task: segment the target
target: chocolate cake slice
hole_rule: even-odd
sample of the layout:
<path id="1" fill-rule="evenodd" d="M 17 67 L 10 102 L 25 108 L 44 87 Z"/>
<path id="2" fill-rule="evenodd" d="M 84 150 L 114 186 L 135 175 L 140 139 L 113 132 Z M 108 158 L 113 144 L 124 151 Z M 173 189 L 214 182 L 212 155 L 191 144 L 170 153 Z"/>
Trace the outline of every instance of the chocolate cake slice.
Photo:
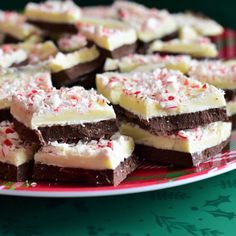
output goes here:
<path id="1" fill-rule="evenodd" d="M 63 86 L 70 86 L 75 84 L 83 86 L 84 84 L 89 89 L 88 85 L 95 85 L 95 75 L 96 71 L 100 68 L 103 63 L 103 59 L 101 57 L 99 52 L 95 46 L 89 48 L 85 47 L 74 52 L 64 54 L 60 52 L 52 59 L 50 60 L 48 65 L 51 70 L 52 74 L 52 81 L 55 87 L 59 88 Z"/>
<path id="2" fill-rule="evenodd" d="M 218 61 L 194 61 L 190 64 L 192 64 L 188 73 L 191 77 L 200 81 L 204 83 L 208 83 L 213 85 L 220 89 L 224 90 L 227 108 L 227 114 L 231 119 L 233 123 L 233 130 L 236 126 L 236 71 L 236 64 L 235 60 L 230 62 L 217 60 Z"/>
<path id="3" fill-rule="evenodd" d="M 136 48 L 137 35 L 134 29 L 121 22 L 116 20 L 96 18 L 82 18 L 79 23 L 78 26 L 79 31 L 90 41 L 94 42 L 100 50 L 103 57 L 119 58 L 133 53 L 135 52 Z"/>
<path id="4" fill-rule="evenodd" d="M 35 163 L 33 177 L 36 180 L 40 180 L 58 182 L 77 182 L 95 186 L 108 185 L 116 186 L 126 178 L 128 174 L 135 170 L 138 165 L 138 159 L 132 154 L 134 149 L 134 144 L 132 138 L 125 136 L 123 136 L 117 133 L 107 140 L 101 139 L 97 141 L 93 140 L 89 142 L 82 142 L 80 141 L 76 144 L 67 144 L 54 142 L 41 148 L 35 156 Z"/>
<path id="5" fill-rule="evenodd" d="M 36 89 L 48 89 L 52 87 L 50 71 L 46 69 L 38 66 L 35 67 L 31 66 L 25 66 L 27 67 L 15 68 L 10 68 L 5 71 L 0 77 L 0 121 L 8 120 L 12 122 L 12 117 L 10 113 L 10 108 L 12 100 L 12 96 L 17 93 L 21 94 L 24 93 L 27 95 Z"/>
<path id="6" fill-rule="evenodd" d="M 75 24 L 80 19 L 81 15 L 81 11 L 79 7 L 72 1 L 47 1 L 40 3 L 27 3 L 25 10 L 25 15 L 28 21 L 33 24 L 47 32 L 50 36 L 51 33 L 66 33 L 64 32 L 72 33 L 76 33 L 77 31 Z"/>
<path id="7" fill-rule="evenodd" d="M 14 129 L 13 124 L 7 121 L 0 122 L 0 179 L 12 181 L 23 181 L 31 179 L 33 167 L 33 157 L 38 147 L 34 145 L 25 145 L 19 137 Z"/>
<path id="8" fill-rule="evenodd" d="M 228 120 L 226 112 L 226 104 L 223 91 L 212 86 L 187 77 L 181 73 L 176 71 L 169 71 L 165 69 L 157 69 L 151 72 L 136 72 L 127 74 L 111 73 L 106 73 L 97 75 L 97 87 L 98 91 L 108 98 L 115 107 L 117 114 L 119 120 L 134 123 L 156 135 L 161 134 L 166 134 L 178 130 L 193 128 L 215 122 Z"/>
<path id="9" fill-rule="evenodd" d="M 90 140 L 110 137 L 118 130 L 117 126 L 115 113 L 112 106 L 108 105 L 106 98 L 96 93 L 95 90 L 85 90 L 84 88 L 77 86 L 70 88 L 62 88 L 58 90 L 54 88 L 46 91 L 45 90 L 35 89 L 28 94 L 17 94 L 13 97 L 13 101 L 11 107 L 11 114 L 13 115 L 15 127 L 21 138 L 26 142 L 34 142 L 44 144 L 55 141 L 67 143 L 74 143 L 83 140 L 87 141 Z"/>

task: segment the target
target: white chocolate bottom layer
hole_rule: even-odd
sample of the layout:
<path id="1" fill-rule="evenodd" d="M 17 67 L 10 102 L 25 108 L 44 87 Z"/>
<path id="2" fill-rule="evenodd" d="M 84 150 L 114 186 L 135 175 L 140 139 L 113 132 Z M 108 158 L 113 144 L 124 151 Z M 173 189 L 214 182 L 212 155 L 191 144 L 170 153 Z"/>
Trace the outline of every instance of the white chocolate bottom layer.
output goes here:
<path id="1" fill-rule="evenodd" d="M 232 101 L 227 102 L 226 106 L 227 108 L 227 115 L 230 116 L 235 115 L 236 113 L 236 100 Z"/>
<path id="2" fill-rule="evenodd" d="M 80 142 L 75 145 L 54 142 L 47 146 L 42 147 L 39 151 L 35 156 L 35 163 L 37 163 L 56 166 L 68 168 L 73 168 L 92 169 L 97 170 L 110 169 L 114 169 L 122 162 L 131 155 L 134 149 L 134 143 L 132 138 L 118 134 L 114 134 L 110 140 L 91 141 L 87 143 L 83 142 Z"/>
<path id="3" fill-rule="evenodd" d="M 159 149 L 163 149 L 182 152 L 189 153 L 196 153 L 201 152 L 206 149 L 217 145 L 221 143 L 229 138 L 231 133 L 231 122 L 216 122 L 205 126 L 196 128 L 197 129 L 181 130 L 175 135 L 157 136 L 148 132 L 136 125 L 129 123 L 122 123 L 120 127 L 120 132 L 125 135 L 132 136 L 136 144 L 140 144 L 153 147 Z"/>

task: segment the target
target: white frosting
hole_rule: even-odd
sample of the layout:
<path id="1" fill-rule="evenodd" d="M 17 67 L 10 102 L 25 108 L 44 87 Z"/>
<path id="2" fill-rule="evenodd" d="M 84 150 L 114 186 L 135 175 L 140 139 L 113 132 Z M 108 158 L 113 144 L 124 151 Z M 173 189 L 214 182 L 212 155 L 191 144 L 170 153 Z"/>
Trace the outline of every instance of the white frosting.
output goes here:
<path id="1" fill-rule="evenodd" d="M 37 163 L 56 166 L 62 167 L 77 168 L 90 169 L 97 170 L 110 169 L 114 169 L 122 162 L 127 158 L 132 155 L 134 148 L 134 143 L 132 138 L 118 134 L 112 136 L 110 140 L 99 139 L 99 141 L 81 142 L 81 141 L 76 144 L 67 144 L 54 142 L 49 145 L 42 147 L 39 151 L 35 156 L 35 162 Z"/>
<path id="2" fill-rule="evenodd" d="M 74 52 L 69 53 L 65 54 L 61 52 L 57 53 L 57 54 L 53 59 L 49 61 L 48 65 L 51 70 L 53 73 L 61 71 L 72 67 L 76 65 L 92 61 L 98 58 L 100 54 L 95 45 L 94 47 L 88 48 L 86 47 L 81 49 Z"/>
<path id="3" fill-rule="evenodd" d="M 157 40 L 152 43 L 148 49 L 149 53 L 156 52 L 178 53 L 181 54 L 188 54 L 195 57 L 206 57 L 211 58 L 209 57 L 215 58 L 218 54 L 218 52 L 216 46 L 207 38 L 198 37 L 198 38 L 187 40 L 189 39 L 182 39 L 184 40 L 176 39 L 175 39 L 164 42 Z"/>
<path id="4" fill-rule="evenodd" d="M 186 72 L 187 71 L 191 61 L 191 58 L 188 56 L 160 56 L 159 54 L 149 55 L 133 54 L 121 58 L 119 59 L 113 59 L 109 58 L 105 60 L 104 70 L 107 71 L 114 70 L 118 70 L 123 73 L 124 72 L 129 72 L 141 66 L 148 65 L 157 65 L 166 67 L 170 69 L 179 68 L 182 72 Z"/>
<path id="5" fill-rule="evenodd" d="M 38 21 L 43 21 L 53 23 L 75 23 L 80 19 L 81 15 L 81 11 L 79 7 L 71 1 L 45 1 L 47 2 L 39 3 L 29 3 L 26 5 L 25 14 L 28 19 Z"/>
<path id="6" fill-rule="evenodd" d="M 157 116 L 164 116 L 180 114 L 201 111 L 213 108 L 225 107 L 226 105 L 224 97 L 224 92 L 211 85 L 205 84 L 185 76 L 181 73 L 177 71 L 169 71 L 165 69 L 157 69 L 151 72 L 138 72 L 123 74 L 107 72 L 107 73 L 97 75 L 96 82 L 98 91 L 108 98 L 113 104 L 118 104 L 125 109 L 145 119 Z"/>
<path id="7" fill-rule="evenodd" d="M 119 18 L 124 22 L 128 24 L 137 30 L 138 37 L 141 41 L 148 42 L 158 38 L 162 38 L 164 36 L 172 33 L 178 29 L 172 17 L 167 10 L 159 10 L 154 8 L 150 9 L 136 3 L 125 1 L 116 1 L 113 6 L 119 13 Z"/>
<path id="8" fill-rule="evenodd" d="M 204 17 L 203 17 L 189 13 L 177 13 L 179 14 L 175 14 L 171 15 L 173 16 L 175 21 L 178 25 L 179 27 L 186 26 L 192 27 L 200 34 L 204 36 L 214 36 L 223 33 L 223 27 L 215 21 L 211 19 Z"/>
<path id="9" fill-rule="evenodd" d="M 69 52 L 77 50 L 86 46 L 88 42 L 87 41 L 86 37 L 79 33 L 76 34 L 71 35 L 67 35 L 69 34 L 64 35 L 59 39 L 57 43 L 59 47 L 59 49 L 63 51 L 64 52 Z"/>
<path id="10" fill-rule="evenodd" d="M 21 15 L 15 12 L 11 12 L 5 11 L 5 12 L 0 10 L 0 31 L 4 33 L 8 34 L 20 40 L 23 40 L 34 34 L 38 34 L 40 33 L 39 29 L 38 29 L 32 25 L 26 22 L 24 16 Z"/>
<path id="11" fill-rule="evenodd" d="M 136 31 L 125 24 L 115 20 L 92 18 L 84 18 L 79 22 L 78 27 L 80 32 L 88 39 L 92 41 L 99 46 L 106 49 L 111 51 L 124 45 L 127 45 L 135 43 L 137 39 Z"/>
<path id="12" fill-rule="evenodd" d="M 51 87 L 52 87 L 51 78 L 50 72 L 44 69 L 25 67 L 26 68 L 16 69 L 10 69 L 7 71 L 2 75 L 0 75 L 0 109 L 7 108 L 9 108 L 11 104 L 12 100 L 12 96 L 16 94 L 17 93 L 28 93 L 32 90 L 37 89 L 47 89 Z"/>
<path id="13" fill-rule="evenodd" d="M 10 164 L 16 166 L 18 166 L 33 159 L 34 150 L 34 146 L 31 146 L 23 144 L 23 143 L 14 129 L 13 124 L 7 121 L 4 121 L 0 123 L 0 162 Z"/>
<path id="14" fill-rule="evenodd" d="M 219 88 L 224 89 L 236 89 L 236 63 L 227 63 L 220 61 L 194 61 L 188 73 L 191 77 L 200 81 L 209 83 Z"/>
<path id="15" fill-rule="evenodd" d="M 101 95 L 98 95 L 95 90 L 86 90 L 81 87 L 75 86 L 71 88 L 62 88 L 58 90 L 54 88 L 46 91 L 38 89 L 34 90 L 27 94 L 18 94 L 14 96 L 11 108 L 11 113 L 16 119 L 32 129 L 36 129 L 40 127 L 55 125 L 80 124 L 91 122 L 96 122 L 104 120 L 115 119 L 116 117 L 112 106 L 108 105 L 106 98 Z"/>
<path id="16" fill-rule="evenodd" d="M 128 123 L 123 123 L 120 128 L 120 133 L 133 137 L 136 144 L 141 144 L 159 149 L 163 149 L 176 151 L 188 153 L 196 153 L 201 152 L 208 148 L 213 147 L 221 143 L 229 138 L 231 134 L 231 126 L 232 126 L 230 122 L 216 122 L 204 126 L 198 127 L 194 129 L 182 130 L 178 131 L 176 134 L 161 136 L 154 135 L 136 125 Z"/>
<path id="17" fill-rule="evenodd" d="M 22 49 L 17 49 L 15 48 L 10 45 L 2 45 L 0 48 L 0 67 L 5 68 L 10 67 L 15 64 L 18 64 L 24 61 L 28 58 L 27 52 Z"/>

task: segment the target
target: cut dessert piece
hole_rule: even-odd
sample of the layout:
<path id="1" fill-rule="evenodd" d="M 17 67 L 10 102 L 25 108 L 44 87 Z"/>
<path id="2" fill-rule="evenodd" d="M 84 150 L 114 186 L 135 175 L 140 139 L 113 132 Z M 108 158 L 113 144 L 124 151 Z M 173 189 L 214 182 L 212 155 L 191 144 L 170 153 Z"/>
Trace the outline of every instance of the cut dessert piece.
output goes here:
<path id="1" fill-rule="evenodd" d="M 0 31 L 7 35 L 6 36 L 4 40 L 5 43 L 16 43 L 27 40 L 28 39 L 32 36 L 34 35 L 38 35 L 38 37 L 41 33 L 39 29 L 32 25 L 26 22 L 26 20 L 24 16 L 18 13 L 14 12 L 5 11 L 0 11 Z"/>
<path id="2" fill-rule="evenodd" d="M 185 76 L 181 73 L 177 71 L 169 71 L 165 69 L 157 69 L 152 72 L 139 72 L 123 74 L 115 73 L 106 73 L 97 75 L 96 82 L 98 91 L 106 97 L 115 105 L 119 116 L 123 119 L 134 122 L 156 134 L 161 134 L 172 131 L 182 129 L 193 128 L 210 123 L 218 121 L 223 121 L 227 120 L 226 109 L 226 103 L 224 97 L 224 92 L 211 85 L 205 84 Z"/>
<path id="3" fill-rule="evenodd" d="M 51 78 L 50 72 L 44 68 L 40 67 L 36 67 L 26 66 L 28 67 L 15 68 L 11 68 L 7 70 L 4 74 L 0 75 L 0 121 L 7 120 L 12 120 L 10 113 L 10 108 L 12 100 L 12 96 L 18 93 L 24 93 L 28 94 L 35 89 L 48 89 L 52 87 Z"/>
<path id="4" fill-rule="evenodd" d="M 52 59 L 49 61 L 48 65 L 51 70 L 52 74 L 52 80 L 55 87 L 59 88 L 63 86 L 70 86 L 76 83 L 87 88 L 92 88 L 95 84 L 95 73 L 101 66 L 103 61 L 98 50 L 97 50 L 96 46 L 93 46 L 89 48 L 86 47 L 81 49 L 74 52 L 69 53 L 65 54 L 60 52 Z M 85 75 L 87 76 L 85 79 Z"/>
<path id="5" fill-rule="evenodd" d="M 83 87 L 75 87 L 69 88 L 62 88 L 58 90 L 54 88 L 47 91 L 36 89 L 28 94 L 18 94 L 13 97 L 13 102 L 11 108 L 11 113 L 14 118 L 15 128 L 23 140 L 27 142 L 40 142 L 43 144 L 50 142 L 57 141 L 68 143 L 69 142 L 77 142 L 81 139 L 86 140 L 98 139 L 103 137 L 108 138 L 118 130 L 116 122 L 116 117 L 112 106 L 108 105 L 107 100 L 102 95 L 98 95 L 94 90 L 85 90 Z"/>
<path id="6" fill-rule="evenodd" d="M 97 141 L 93 140 L 88 142 L 84 142 L 80 141 L 76 144 L 69 144 L 53 142 L 46 146 L 43 146 L 35 156 L 35 162 L 33 178 L 37 180 L 56 181 L 56 182 L 61 181 L 79 182 L 95 186 L 104 185 L 112 185 L 116 186 L 126 178 L 128 174 L 135 170 L 138 164 L 137 158 L 132 154 L 134 149 L 134 143 L 132 138 L 125 136 L 123 136 L 117 133 L 108 140 L 101 139 Z"/>
<path id="7" fill-rule="evenodd" d="M 66 53 L 75 51 L 85 47 L 88 46 L 88 42 L 86 38 L 80 33 L 76 33 L 78 34 L 67 34 L 63 35 L 58 39 L 57 44 L 59 48 L 61 51 Z"/>
<path id="8" fill-rule="evenodd" d="M 51 32 L 55 33 L 66 33 L 64 32 L 76 33 L 77 31 L 75 24 L 81 17 L 81 11 L 79 7 L 72 1 L 48 1 L 41 3 L 27 3 L 25 10 L 25 16 L 27 17 L 28 21 L 49 33 Z"/>
<path id="9" fill-rule="evenodd" d="M 17 44 L 14 45 L 15 48 L 17 48 L 25 50 L 28 54 L 28 63 L 31 64 L 39 64 L 53 57 L 57 54 L 58 50 L 54 43 L 51 41 L 46 41 L 42 43 L 36 43 L 28 42 Z"/>
<path id="10" fill-rule="evenodd" d="M 0 67 L 1 69 L 4 68 L 21 66 L 28 63 L 28 55 L 26 51 L 22 49 L 18 49 L 11 46 L 12 45 L 5 44 L 0 47 Z"/>
<path id="11" fill-rule="evenodd" d="M 229 63 L 221 61 L 193 61 L 190 69 L 188 73 L 191 77 L 205 83 L 205 82 L 213 85 L 224 90 L 225 92 L 225 97 L 227 104 L 227 112 L 230 117 L 232 117 L 232 120 L 235 120 L 234 117 L 236 118 L 236 62 L 232 63 L 234 62 Z M 234 121 L 233 123 L 233 128 L 235 128 L 236 127 L 236 123 Z"/>
<path id="12" fill-rule="evenodd" d="M 164 10 L 159 10 L 154 8 L 150 9 L 142 5 L 133 2 L 125 1 L 116 1 L 112 7 L 117 9 L 119 18 L 124 22 L 134 28 L 137 32 L 139 40 L 145 43 L 148 43 L 156 39 L 160 39 L 177 31 L 177 26 L 168 11 Z"/>
<path id="13" fill-rule="evenodd" d="M 207 38 L 199 37 L 195 39 L 185 39 L 181 40 L 179 39 L 175 39 L 168 41 L 164 42 L 159 40 L 154 41 L 150 46 L 148 50 L 149 53 L 156 53 L 156 52 L 160 53 L 164 55 L 169 54 L 187 54 L 192 56 L 193 57 L 201 59 L 204 58 L 215 58 L 218 56 L 218 52 L 215 44 L 214 44 Z"/>
<path id="14" fill-rule="evenodd" d="M 132 54 L 125 57 L 123 57 L 119 59 L 112 59 L 110 58 L 106 59 L 104 67 L 104 71 L 118 71 L 123 73 L 126 72 L 130 72 L 144 66 L 149 66 L 153 68 L 157 67 L 155 68 L 165 67 L 168 69 L 178 70 L 182 72 L 182 73 L 186 73 L 188 71 L 191 64 L 191 58 L 188 56 L 161 56 L 158 54 L 150 55 Z"/>
<path id="15" fill-rule="evenodd" d="M 200 126 L 194 129 L 180 130 L 172 134 L 162 135 L 158 136 L 153 134 L 148 131 L 143 129 L 137 125 L 130 123 L 121 123 L 120 127 L 120 131 L 122 134 L 129 135 L 134 138 L 134 140 L 137 145 L 136 150 L 136 154 L 141 157 L 145 159 L 150 161 L 154 161 L 160 164 L 171 164 L 176 166 L 185 167 L 189 167 L 196 166 L 212 157 L 219 152 L 228 144 L 231 133 L 231 122 L 223 122 L 219 121 L 204 126 Z"/>
<path id="16" fill-rule="evenodd" d="M 206 36 L 215 36 L 223 33 L 224 29 L 223 28 L 220 24 L 213 20 L 202 15 L 196 14 L 189 12 L 185 12 L 187 13 L 181 13 L 173 14 L 174 21 L 177 23 L 178 27 L 189 26 L 187 27 L 192 27 L 198 33 L 201 35 Z"/>
<path id="17" fill-rule="evenodd" d="M 136 49 L 136 45 L 137 37 L 135 30 L 123 23 L 115 20 L 109 20 L 94 18 L 82 18 L 78 25 L 79 31 L 89 40 L 95 43 L 101 51 L 101 52 L 105 57 L 118 58 L 134 53 Z"/>
<path id="18" fill-rule="evenodd" d="M 23 144 L 18 135 L 14 129 L 13 124 L 7 121 L 0 122 L 0 179 L 3 179 L 13 181 L 24 181 L 31 178 L 33 166 L 33 160 L 34 154 L 37 148 L 35 145 L 29 145 Z"/>

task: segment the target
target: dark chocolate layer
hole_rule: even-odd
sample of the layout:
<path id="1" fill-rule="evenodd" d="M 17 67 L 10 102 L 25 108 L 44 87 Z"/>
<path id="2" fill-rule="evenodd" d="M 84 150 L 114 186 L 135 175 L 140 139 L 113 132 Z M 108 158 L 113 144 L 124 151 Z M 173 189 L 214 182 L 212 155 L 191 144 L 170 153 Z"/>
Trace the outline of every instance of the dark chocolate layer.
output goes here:
<path id="1" fill-rule="evenodd" d="M 94 60 L 89 62 L 83 63 L 81 63 L 65 70 L 57 72 L 58 73 L 52 73 L 52 81 L 54 86 L 58 88 L 62 87 L 63 86 L 70 86 L 76 83 L 79 85 L 83 86 L 84 84 L 86 85 L 87 83 L 95 85 L 94 84 L 95 77 L 93 77 L 93 81 L 84 81 L 91 77 L 88 76 L 89 74 L 94 73 L 103 65 L 103 60 L 100 56 Z"/>
<path id="2" fill-rule="evenodd" d="M 137 43 L 135 42 L 136 43 L 124 45 L 118 48 L 117 48 L 112 51 L 107 50 L 107 49 L 102 48 L 98 46 L 97 46 L 104 58 L 110 58 L 117 59 L 128 55 L 131 54 L 135 53 L 137 47 Z"/>
<path id="3" fill-rule="evenodd" d="M 17 167 L 13 165 L 5 163 L 0 162 L 0 179 L 2 179 L 12 181 L 23 181 L 31 179 L 32 175 L 33 165 L 33 161 L 29 161 Z"/>
<path id="4" fill-rule="evenodd" d="M 11 116 L 10 109 L 8 108 L 4 108 L 6 109 L 0 109 L 0 122 L 2 121 L 9 120 L 7 121 L 12 121 L 13 119 L 12 114 Z"/>
<path id="5" fill-rule="evenodd" d="M 8 34 L 6 34 L 4 38 L 4 43 L 7 44 L 14 44 L 22 42 L 24 40 L 21 40 L 15 37 Z"/>
<path id="6" fill-rule="evenodd" d="M 171 116 L 155 117 L 148 120 L 143 119 L 119 106 L 115 104 L 114 108 L 117 115 L 118 120 L 123 121 L 130 122 L 138 125 L 142 128 L 148 131 L 153 134 L 160 135 L 170 134 L 171 133 L 180 130 L 195 128 L 196 127 L 206 125 L 213 122 L 220 121 L 228 121 L 228 119 L 225 108 L 216 108 L 197 112 L 191 113 L 187 113 L 176 115 Z"/>
<path id="7" fill-rule="evenodd" d="M 98 186 L 103 186 L 107 185 L 116 186 L 126 178 L 128 174 L 132 172 L 136 169 L 138 165 L 138 161 L 135 156 L 131 156 L 123 161 L 118 167 L 113 170 L 108 169 L 102 170 L 96 170 L 76 168 L 66 168 L 49 165 L 43 164 L 35 164 L 34 168 L 33 179 L 38 180 L 57 182 L 77 182 L 82 183 L 87 185 Z"/>
<path id="8" fill-rule="evenodd" d="M 230 119 L 232 123 L 232 130 L 236 130 L 236 114 L 235 114 L 231 116 Z"/>
<path id="9" fill-rule="evenodd" d="M 143 160 L 156 162 L 157 164 L 164 165 L 171 165 L 183 168 L 187 168 L 199 165 L 199 164 L 208 160 L 214 156 L 215 155 L 221 152 L 224 147 L 229 143 L 229 139 L 227 139 L 227 140 L 221 143 L 220 144 L 207 149 L 201 152 L 195 153 L 190 154 L 190 153 L 181 152 L 169 150 L 160 149 L 156 149 L 156 148 L 143 145 L 136 145 L 135 152 L 135 154 L 141 158 Z"/>
<path id="10" fill-rule="evenodd" d="M 77 124 L 79 125 L 64 125 L 66 126 L 56 125 L 48 127 L 39 127 L 38 130 L 32 130 L 27 127 L 23 124 L 13 118 L 14 125 L 15 129 L 23 141 L 27 143 L 39 143 L 44 144 L 50 142 L 56 141 L 66 143 L 76 143 L 80 140 L 89 141 L 95 139 L 97 140 L 101 138 L 109 138 L 119 130 L 116 123 L 116 119 L 105 120 L 94 123 L 84 123 L 83 125 Z"/>
<path id="11" fill-rule="evenodd" d="M 64 32 L 71 33 L 77 33 L 78 31 L 75 25 L 76 24 L 60 23 L 53 23 L 41 21 L 32 20 L 28 20 L 28 22 L 34 25 L 43 30 L 50 32 L 57 33 L 66 33 Z"/>
<path id="12" fill-rule="evenodd" d="M 229 89 L 224 89 L 225 93 L 225 96 L 224 94 L 226 101 L 230 101 L 235 99 L 236 97 L 236 89 L 231 89 L 233 90 Z"/>

